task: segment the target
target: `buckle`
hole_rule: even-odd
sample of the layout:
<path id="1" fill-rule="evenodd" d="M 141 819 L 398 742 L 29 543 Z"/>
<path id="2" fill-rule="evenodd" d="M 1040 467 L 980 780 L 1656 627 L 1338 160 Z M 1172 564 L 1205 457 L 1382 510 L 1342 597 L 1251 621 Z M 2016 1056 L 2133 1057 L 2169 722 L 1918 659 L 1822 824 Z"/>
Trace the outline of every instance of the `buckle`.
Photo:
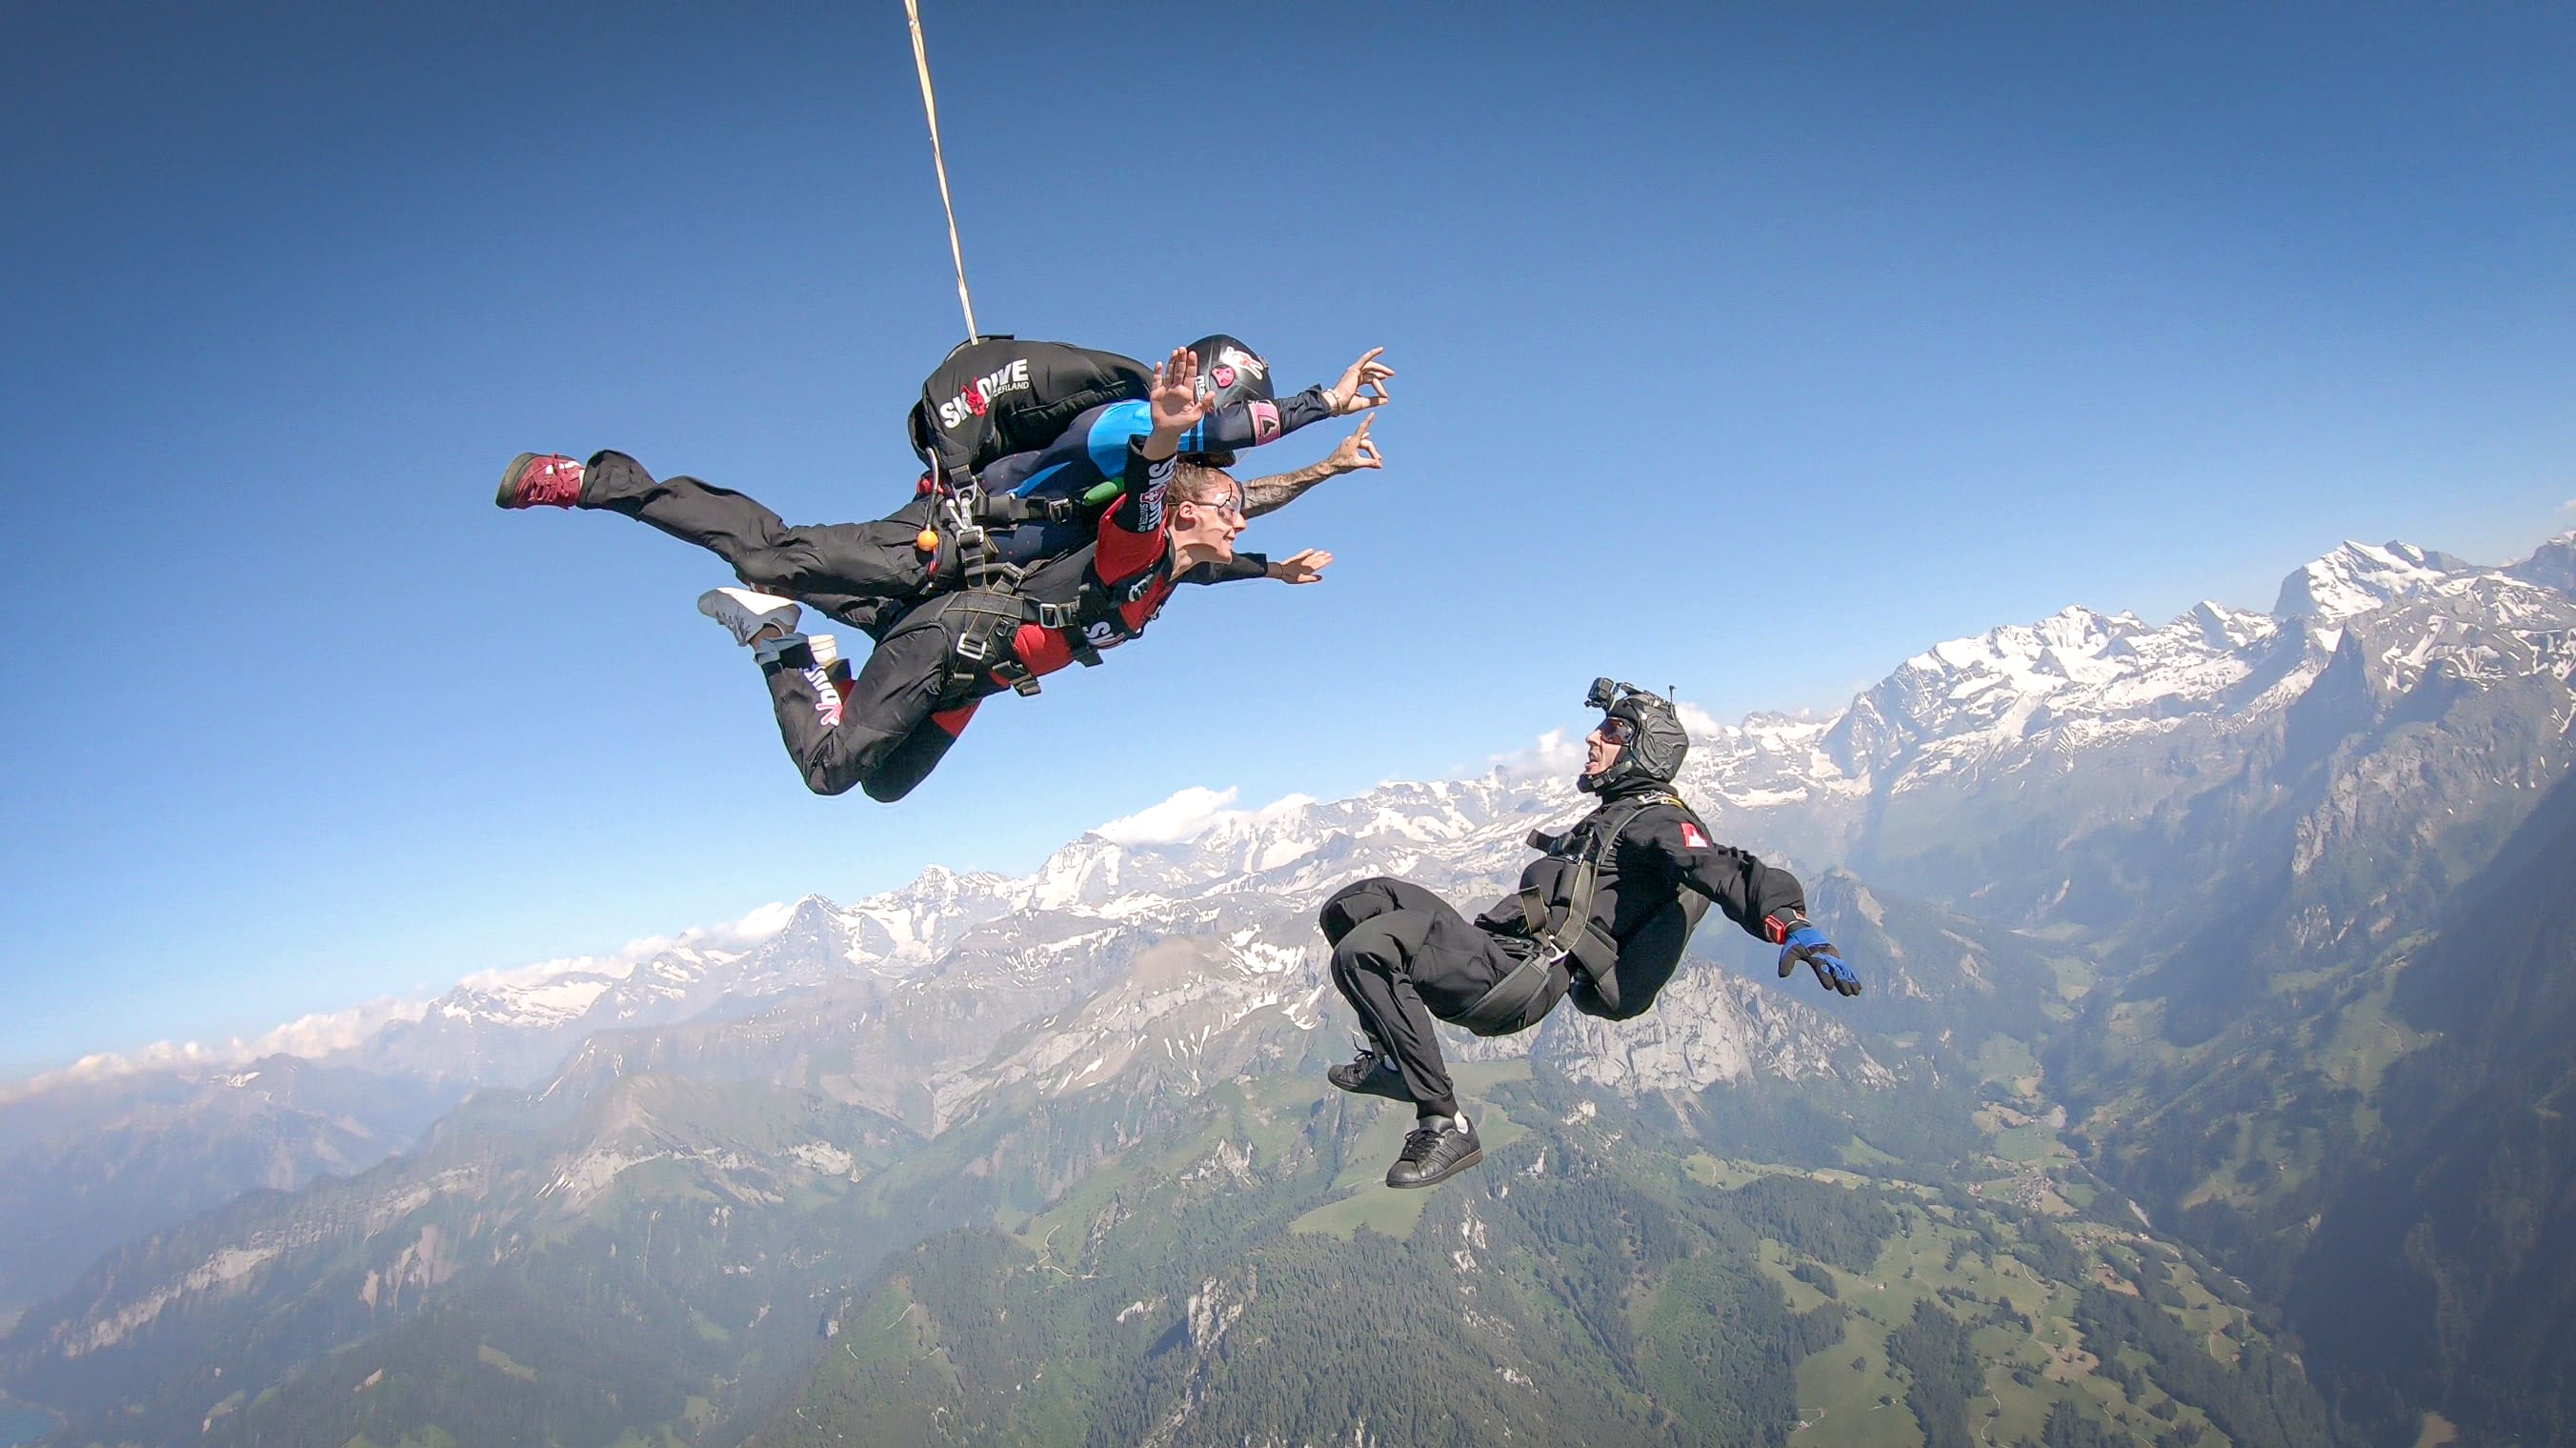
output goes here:
<path id="1" fill-rule="evenodd" d="M 1024 579 L 1026 571 L 1022 566 L 988 558 L 970 564 L 965 571 L 966 587 L 970 592 L 1005 593 L 1016 591 Z"/>
<path id="2" fill-rule="evenodd" d="M 954 647 L 956 655 L 971 663 L 982 664 L 993 658 L 992 636 L 979 630 L 971 630 L 957 637 Z"/>
<path id="3" fill-rule="evenodd" d="M 1074 628 L 1078 610 L 1072 605 L 1047 602 L 1031 602 L 1032 620 L 1044 628 L 1061 630 Z"/>
<path id="4" fill-rule="evenodd" d="M 1024 664 L 1016 660 L 1005 660 L 992 667 L 991 674 L 1007 683 L 1014 692 L 1023 696 L 1031 696 L 1041 692 L 1040 681 Z"/>

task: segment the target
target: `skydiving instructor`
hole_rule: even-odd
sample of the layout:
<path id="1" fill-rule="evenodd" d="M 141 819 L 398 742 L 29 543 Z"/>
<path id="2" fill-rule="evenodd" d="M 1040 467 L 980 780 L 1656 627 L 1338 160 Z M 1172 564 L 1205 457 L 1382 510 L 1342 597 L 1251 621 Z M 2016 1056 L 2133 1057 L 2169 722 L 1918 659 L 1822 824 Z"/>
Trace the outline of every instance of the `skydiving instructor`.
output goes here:
<path id="1" fill-rule="evenodd" d="M 1324 904 L 1319 921 L 1331 949 L 1330 978 L 1357 1015 L 1368 1042 L 1357 1059 L 1327 1072 L 1337 1089 L 1414 1103 L 1418 1122 L 1385 1179 L 1393 1187 L 1429 1187 L 1481 1161 L 1481 1143 L 1454 1092 L 1432 1022 L 1446 1020 L 1483 1036 L 1511 1035 L 1534 1027 L 1568 995 L 1583 1013 L 1619 1021 L 1643 1014 L 1676 970 L 1689 936 L 1711 902 L 1745 931 L 1777 947 L 1782 978 L 1804 963 L 1830 992 L 1857 997 L 1862 984 L 1806 914 L 1802 887 L 1794 876 L 1739 849 L 1717 843 L 1671 785 L 1689 745 L 1673 705 L 1656 695 L 1604 678 L 1595 681 L 1584 702 L 1604 715 L 1586 738 L 1586 762 L 1577 787 L 1599 801 L 1595 811 L 1561 834 L 1532 833 L 1530 845 L 1545 852 L 1523 871 L 1520 889 L 1471 922 L 1426 888 L 1383 876 L 1347 886 Z"/>
<path id="2" fill-rule="evenodd" d="M 700 606 L 751 649 L 768 683 L 785 747 L 814 793 L 839 795 L 855 786 L 880 802 L 902 799 L 938 765 L 986 698 L 1003 691 L 1034 692 L 1034 680 L 1142 636 L 1180 585 L 1267 578 L 1295 585 L 1317 582 L 1332 555 L 1313 549 L 1276 561 L 1235 550 L 1248 511 L 1242 486 L 1216 469 L 1183 466 L 1177 456 L 1180 441 L 1216 404 L 1196 383 L 1200 364 L 1195 352 L 1180 348 L 1152 372 L 1150 431 L 1122 442 L 1125 487 L 1119 500 L 1098 518 L 1095 543 L 1028 576 L 1021 596 L 993 599 L 970 591 L 943 595 L 904 614 L 853 675 L 835 676 L 836 663 L 817 649 L 824 638 L 793 632 L 799 608 L 789 600 L 732 589 L 712 590 Z M 982 647 L 965 647 L 974 630 L 996 620 Z"/>

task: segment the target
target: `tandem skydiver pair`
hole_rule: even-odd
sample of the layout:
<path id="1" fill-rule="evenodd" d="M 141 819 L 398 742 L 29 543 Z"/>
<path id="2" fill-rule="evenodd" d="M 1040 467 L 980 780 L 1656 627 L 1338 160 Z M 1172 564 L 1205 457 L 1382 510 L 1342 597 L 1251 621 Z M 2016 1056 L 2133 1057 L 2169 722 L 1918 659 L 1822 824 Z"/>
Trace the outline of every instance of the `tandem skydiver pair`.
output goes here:
<path id="1" fill-rule="evenodd" d="M 495 501 L 504 508 L 575 507 L 620 512 L 723 557 L 745 586 L 708 591 L 699 605 L 754 651 L 769 685 L 783 742 L 812 791 L 835 795 L 856 787 L 877 801 L 899 801 L 933 771 L 986 697 L 1006 689 L 1033 695 L 1042 676 L 1135 638 L 1158 615 L 1176 585 L 1268 578 L 1292 584 L 1316 583 L 1332 555 L 1311 548 L 1277 560 L 1233 549 L 1244 524 L 1340 473 L 1383 466 L 1366 420 L 1318 465 L 1240 485 L 1224 471 L 1237 453 L 1327 418 L 1364 413 L 1388 400 L 1379 348 L 1363 354 L 1334 383 L 1275 400 L 1267 362 L 1236 339 L 1218 334 L 1179 350 L 1154 367 L 1058 344 L 983 337 L 960 347 L 932 378 L 910 420 L 913 442 L 927 464 L 914 501 L 879 522 L 792 527 L 751 497 L 685 477 L 657 480 L 626 454 L 520 455 L 505 470 Z M 833 635 L 798 632 L 802 603 L 868 635 L 876 646 L 854 673 Z"/>

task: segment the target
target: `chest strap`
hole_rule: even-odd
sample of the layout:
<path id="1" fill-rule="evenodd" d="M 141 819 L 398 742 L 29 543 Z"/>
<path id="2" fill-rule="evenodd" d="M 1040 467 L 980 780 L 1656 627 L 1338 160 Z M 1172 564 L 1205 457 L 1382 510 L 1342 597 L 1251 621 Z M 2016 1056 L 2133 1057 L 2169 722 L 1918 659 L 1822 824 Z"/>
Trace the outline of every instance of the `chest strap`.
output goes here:
<path id="1" fill-rule="evenodd" d="M 1619 943 L 1593 915 L 1602 864 L 1609 860 L 1623 833 L 1642 813 L 1661 804 L 1684 807 L 1678 796 L 1659 792 L 1637 796 L 1601 808 L 1566 835 L 1552 837 L 1533 834 L 1531 843 L 1554 853 L 1577 834 L 1586 836 L 1561 913 L 1551 908 L 1538 885 L 1525 886 L 1518 894 L 1526 930 L 1552 959 L 1568 959 L 1595 979 L 1605 975 L 1615 964 Z"/>
<path id="2" fill-rule="evenodd" d="M 1530 1024 L 1524 1019 L 1546 988 L 1556 965 L 1565 963 L 1598 980 L 1615 966 L 1619 942 L 1592 917 L 1601 863 L 1609 858 L 1625 828 L 1639 815 L 1656 804 L 1681 804 L 1677 796 L 1654 793 L 1602 807 L 1573 829 L 1555 836 L 1533 831 L 1528 843 L 1553 855 L 1578 836 L 1585 836 L 1563 915 L 1551 912 L 1539 887 L 1526 887 L 1518 894 L 1529 950 L 1454 1022 L 1481 1036 L 1508 1034 Z"/>

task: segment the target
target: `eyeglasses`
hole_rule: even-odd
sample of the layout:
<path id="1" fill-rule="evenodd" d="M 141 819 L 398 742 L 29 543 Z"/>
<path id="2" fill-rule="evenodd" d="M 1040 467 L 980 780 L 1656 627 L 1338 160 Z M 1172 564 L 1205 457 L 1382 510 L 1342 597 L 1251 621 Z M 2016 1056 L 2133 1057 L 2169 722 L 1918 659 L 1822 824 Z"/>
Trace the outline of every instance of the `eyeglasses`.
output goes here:
<path id="1" fill-rule="evenodd" d="M 1218 499 L 1187 499 L 1181 500 L 1205 508 L 1243 518 L 1245 505 L 1241 494 L 1238 490 Z"/>
<path id="2" fill-rule="evenodd" d="M 1603 719 L 1594 731 L 1607 743 L 1623 747 L 1633 742 L 1636 732 L 1635 722 L 1623 717 L 1611 716 Z"/>

